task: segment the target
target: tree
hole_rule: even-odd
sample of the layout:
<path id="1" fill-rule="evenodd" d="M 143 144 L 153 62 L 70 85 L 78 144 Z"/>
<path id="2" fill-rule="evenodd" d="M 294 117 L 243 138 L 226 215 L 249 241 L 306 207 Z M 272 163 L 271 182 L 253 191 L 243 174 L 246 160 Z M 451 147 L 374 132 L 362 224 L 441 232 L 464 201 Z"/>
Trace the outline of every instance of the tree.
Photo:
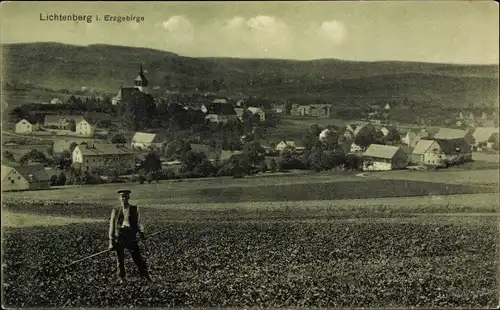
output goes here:
<path id="1" fill-rule="evenodd" d="M 373 132 L 369 130 L 361 130 L 355 137 L 354 142 L 359 146 L 364 149 L 368 148 L 367 147 L 375 142 L 377 138 L 374 132 Z"/>
<path id="2" fill-rule="evenodd" d="M 148 173 L 153 172 L 153 173 L 158 171 L 162 169 L 161 161 L 159 155 L 155 152 L 149 152 L 146 156 L 142 164 L 142 168 Z"/>
<path id="3" fill-rule="evenodd" d="M 263 159 L 264 153 L 264 149 L 263 149 L 258 141 L 254 141 L 252 142 L 246 143 L 243 148 L 243 154 L 244 154 L 248 157 L 250 164 L 254 167 Z"/>
<path id="4" fill-rule="evenodd" d="M 32 150 L 21 157 L 20 162 L 21 164 L 32 163 L 41 163 L 46 164 L 49 162 L 45 154 L 41 152 L 36 149 L 32 149 Z"/>
<path id="5" fill-rule="evenodd" d="M 384 138 L 385 141 L 388 142 L 393 143 L 397 143 L 401 142 L 401 137 L 399 132 L 396 128 L 391 126 L 391 127 L 388 128 L 388 133 Z"/>
<path id="6" fill-rule="evenodd" d="M 13 153 L 7 150 L 6 149 L 3 153 L 3 159 L 7 160 L 8 161 L 14 162 L 15 160 Z"/>
<path id="7" fill-rule="evenodd" d="M 74 119 L 70 119 L 68 123 L 68 130 L 73 131 L 71 132 L 76 132 L 76 123 Z"/>
<path id="8" fill-rule="evenodd" d="M 118 133 L 114 135 L 111 140 L 111 143 L 116 144 L 123 144 L 127 142 L 125 138 L 122 133 Z"/>
<path id="9" fill-rule="evenodd" d="M 275 159 L 271 159 L 269 163 L 269 170 L 272 172 L 276 172 L 277 168 L 277 163 Z"/>
<path id="10" fill-rule="evenodd" d="M 64 185 L 66 184 L 66 180 L 67 180 L 66 176 L 64 172 L 61 172 L 58 177 L 57 180 L 57 185 Z"/>
<path id="11" fill-rule="evenodd" d="M 65 150 L 61 153 L 57 154 L 54 158 L 54 164 L 61 169 L 66 169 L 70 167 L 72 162 L 72 155 L 70 151 L 66 150 Z"/>

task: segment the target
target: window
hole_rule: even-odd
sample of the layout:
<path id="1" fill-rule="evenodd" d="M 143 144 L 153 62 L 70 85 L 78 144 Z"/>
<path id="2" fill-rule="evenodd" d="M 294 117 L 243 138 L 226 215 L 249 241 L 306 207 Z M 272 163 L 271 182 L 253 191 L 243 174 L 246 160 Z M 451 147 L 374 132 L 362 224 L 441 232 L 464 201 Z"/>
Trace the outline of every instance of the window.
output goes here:
<path id="1" fill-rule="evenodd" d="M 20 178 L 22 177 L 18 176 L 18 180 L 22 179 Z"/>
<path id="2" fill-rule="evenodd" d="M 14 184 L 16 182 L 13 180 L 11 180 L 11 183 Z"/>

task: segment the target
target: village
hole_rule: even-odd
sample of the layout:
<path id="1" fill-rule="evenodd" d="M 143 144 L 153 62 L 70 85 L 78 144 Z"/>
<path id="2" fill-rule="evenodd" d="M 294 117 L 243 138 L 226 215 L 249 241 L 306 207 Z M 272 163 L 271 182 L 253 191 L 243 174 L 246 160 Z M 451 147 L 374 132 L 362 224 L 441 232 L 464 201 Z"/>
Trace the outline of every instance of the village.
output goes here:
<path id="1" fill-rule="evenodd" d="M 73 96 L 64 100 L 57 98 L 35 104 L 43 107 L 37 114 L 24 117 L 19 111 L 13 116 L 15 125 L 10 129 L 3 127 L 2 191 L 44 189 L 56 186 L 118 182 L 158 182 L 162 179 L 173 179 L 215 177 L 242 177 L 246 175 L 271 175 L 278 172 L 307 170 L 339 172 L 348 171 L 434 170 L 444 168 L 451 169 L 455 166 L 474 161 L 474 152 L 498 154 L 499 134 L 497 115 L 458 112 L 450 127 L 401 125 L 390 117 L 393 110 L 390 103 L 383 105 L 370 105 L 360 120 L 344 120 L 337 118 L 331 104 L 264 103 L 248 97 L 230 98 L 211 93 L 200 94 L 197 99 L 182 103 L 151 96 L 149 84 L 141 65 L 137 76 L 130 87 L 120 87 L 116 95 L 104 101 L 116 112 L 91 111 L 75 114 L 66 106 L 83 104 Z M 137 118 L 143 111 L 141 105 L 153 107 L 152 114 L 163 112 L 168 117 L 169 130 L 158 130 L 160 126 L 152 121 L 148 129 L 140 124 L 150 120 Z M 301 140 L 271 134 L 287 120 L 302 121 Z M 188 134 L 178 136 L 173 128 Z"/>

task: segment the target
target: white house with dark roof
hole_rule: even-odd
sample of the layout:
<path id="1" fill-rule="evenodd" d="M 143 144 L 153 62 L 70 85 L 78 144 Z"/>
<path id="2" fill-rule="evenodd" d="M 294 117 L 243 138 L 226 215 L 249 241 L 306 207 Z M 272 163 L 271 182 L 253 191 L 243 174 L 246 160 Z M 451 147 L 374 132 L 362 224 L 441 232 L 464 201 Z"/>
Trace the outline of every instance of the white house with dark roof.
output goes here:
<path id="1" fill-rule="evenodd" d="M 74 164 L 80 164 L 82 170 L 90 173 L 94 173 L 105 168 L 107 166 L 113 166 L 119 168 L 119 173 L 125 173 L 134 169 L 135 165 L 135 156 L 133 150 L 121 144 L 97 144 L 89 143 L 87 144 L 80 144 L 73 150 L 72 159 Z"/>
<path id="2" fill-rule="evenodd" d="M 462 138 L 457 139 L 423 139 L 419 140 L 412 153 L 411 158 L 412 163 L 440 166 L 446 166 L 472 159 L 472 151 L 470 145 Z"/>
<path id="3" fill-rule="evenodd" d="M 408 156 L 400 147 L 387 145 L 371 144 L 368 148 L 363 154 L 364 161 L 363 162 L 363 171 L 385 171 L 390 170 L 403 169 L 408 166 Z"/>
<path id="4" fill-rule="evenodd" d="M 132 149 L 141 149 L 145 150 L 151 147 L 156 148 L 160 148 L 165 141 L 161 139 L 160 135 L 155 133 L 136 132 L 133 137 L 131 141 L 131 145 Z"/>
<path id="5" fill-rule="evenodd" d="M 478 146 L 482 145 L 486 145 L 490 139 L 496 132 L 497 136 L 499 132 L 499 128 L 491 127 L 476 127 L 474 131 L 473 136 L 475 140 L 475 145 Z"/>
<path id="6" fill-rule="evenodd" d="M 257 115 L 258 115 L 261 122 L 264 122 L 266 114 L 262 108 L 258 107 L 248 107 L 247 110 L 251 112 L 254 116 Z"/>
<path id="7" fill-rule="evenodd" d="M 39 164 L 33 164 L 35 165 L 12 166 L 2 165 L 1 169 L 2 179 L 2 191 L 22 190 L 45 189 L 50 188 L 50 179 L 43 165 Z"/>

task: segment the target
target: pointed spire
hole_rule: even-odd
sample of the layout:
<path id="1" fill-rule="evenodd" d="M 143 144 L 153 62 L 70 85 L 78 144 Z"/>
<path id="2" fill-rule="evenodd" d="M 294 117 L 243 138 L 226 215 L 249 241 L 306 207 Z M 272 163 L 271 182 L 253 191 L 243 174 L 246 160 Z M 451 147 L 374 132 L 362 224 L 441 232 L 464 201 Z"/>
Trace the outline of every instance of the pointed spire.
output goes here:
<path id="1" fill-rule="evenodd" d="M 140 74 L 143 74 L 143 70 L 142 61 L 140 64 Z"/>

